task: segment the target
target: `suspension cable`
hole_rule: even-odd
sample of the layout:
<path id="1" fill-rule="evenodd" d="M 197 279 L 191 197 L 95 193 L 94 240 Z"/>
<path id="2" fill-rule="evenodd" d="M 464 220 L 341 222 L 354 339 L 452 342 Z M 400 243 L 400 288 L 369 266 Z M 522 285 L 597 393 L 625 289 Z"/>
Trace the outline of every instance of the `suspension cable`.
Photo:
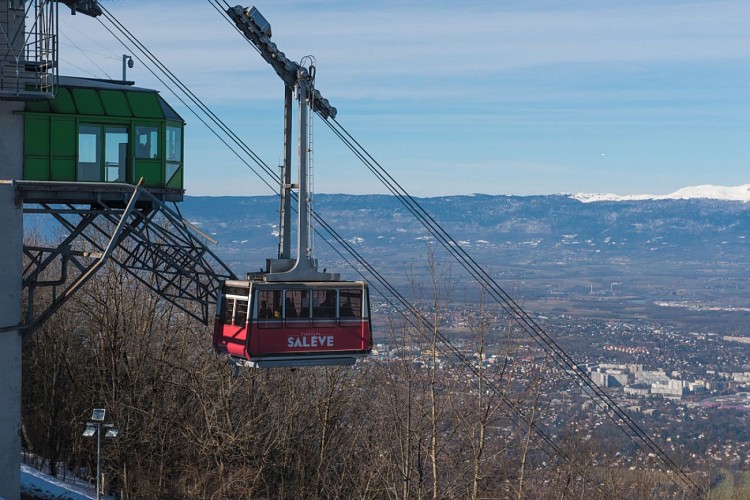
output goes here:
<path id="1" fill-rule="evenodd" d="M 171 82 L 212 122 L 241 150 L 251 158 L 254 163 L 270 177 L 275 178 L 273 170 L 228 127 L 223 121 L 176 76 L 143 44 L 102 5 L 100 5 L 104 14 L 104 18 L 118 31 L 149 61 Z M 177 92 L 152 70 L 148 64 L 136 54 L 136 57 L 149 71 L 157 79 L 184 105 L 203 123 L 208 126 L 206 120 L 193 109 Z M 275 189 L 268 182 L 257 170 L 247 163 L 244 159 L 240 158 L 255 174 L 259 179 L 271 189 Z M 131 50 L 110 28 L 102 23 L 102 24 L 126 49 Z M 224 143 L 228 146 L 225 140 L 218 135 L 215 130 L 210 127 L 208 128 Z"/>

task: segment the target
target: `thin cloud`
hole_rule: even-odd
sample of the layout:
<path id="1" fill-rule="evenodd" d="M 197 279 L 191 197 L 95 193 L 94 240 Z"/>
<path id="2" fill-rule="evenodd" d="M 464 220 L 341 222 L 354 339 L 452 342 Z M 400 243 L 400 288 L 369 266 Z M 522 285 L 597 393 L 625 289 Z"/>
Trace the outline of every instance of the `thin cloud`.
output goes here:
<path id="1" fill-rule="evenodd" d="M 318 84 L 330 94 L 357 97 L 361 93 L 380 94 L 385 87 L 398 97 L 410 98 L 409 82 L 432 78 L 437 84 L 420 89 L 423 95 L 440 97 L 440 80 L 480 82 L 489 87 L 499 75 L 514 70 L 552 65 L 624 63 L 656 64 L 682 62 L 721 61 L 750 57 L 750 36 L 748 8 L 746 2 L 682 2 L 663 5 L 634 4 L 596 7 L 572 1 L 551 11 L 532 6 L 529 10 L 507 9 L 495 2 L 474 3 L 468 8 L 419 2 L 385 5 L 361 4 L 343 11 L 338 3 L 315 4 L 315 8 L 305 8 L 299 3 L 275 2 L 262 10 L 274 27 L 274 39 L 291 59 L 314 53 L 319 61 Z M 197 3 L 186 9 L 184 3 L 159 3 L 121 2 L 107 7 L 177 73 L 197 78 L 197 84 L 206 84 L 212 77 L 217 86 L 226 82 L 227 73 L 238 79 L 256 71 L 269 73 L 269 81 L 276 77 L 256 53 L 207 3 Z M 102 44 L 120 51 L 105 31 L 96 37 Z M 66 54 L 66 59 L 80 65 L 87 60 Z M 87 17 L 83 23 L 99 24 Z"/>

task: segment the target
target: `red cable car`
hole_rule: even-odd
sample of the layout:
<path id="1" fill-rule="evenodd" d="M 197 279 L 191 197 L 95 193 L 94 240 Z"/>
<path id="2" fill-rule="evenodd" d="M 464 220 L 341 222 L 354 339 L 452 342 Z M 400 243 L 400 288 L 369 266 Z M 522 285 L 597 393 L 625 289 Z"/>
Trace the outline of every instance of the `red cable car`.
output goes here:
<path id="1" fill-rule="evenodd" d="M 348 281 L 316 282 L 267 282 L 260 280 L 225 282 L 217 308 L 213 342 L 217 352 L 231 355 L 238 363 L 256 367 L 334 365 L 351 365 L 360 357 L 366 356 L 372 350 L 372 338 L 367 284 L 362 282 Z"/>
<path id="2" fill-rule="evenodd" d="M 291 120 L 292 92 L 287 88 L 285 104 L 285 158 L 280 179 L 281 193 L 279 244 L 278 259 L 268 259 L 265 272 L 249 273 L 246 281 L 234 280 L 225 282 L 217 301 L 213 343 L 216 352 L 230 355 L 235 363 L 253 367 L 337 365 L 351 365 L 371 352 L 372 342 L 368 288 L 364 282 L 340 280 L 339 274 L 317 271 L 317 260 L 312 257 L 311 202 L 309 153 L 308 114 L 310 104 L 315 100 L 311 75 L 315 72 L 298 66 L 295 72 L 297 97 L 299 102 L 299 167 L 297 184 L 291 183 Z M 297 188 L 298 192 L 297 251 L 296 259 L 291 259 L 290 238 L 291 190 Z M 331 108 L 330 116 L 335 116 L 335 109 Z"/>

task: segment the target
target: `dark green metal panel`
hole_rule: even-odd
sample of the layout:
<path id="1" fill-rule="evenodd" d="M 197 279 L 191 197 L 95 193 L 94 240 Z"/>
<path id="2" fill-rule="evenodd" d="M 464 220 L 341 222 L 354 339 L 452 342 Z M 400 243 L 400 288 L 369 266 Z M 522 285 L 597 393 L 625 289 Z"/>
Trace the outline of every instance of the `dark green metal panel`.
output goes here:
<path id="1" fill-rule="evenodd" d="M 157 96 L 163 113 L 167 120 L 172 120 L 177 122 L 177 125 L 181 126 L 184 125 L 184 121 L 182 119 L 172 107 L 160 96 Z"/>
<path id="2" fill-rule="evenodd" d="M 25 117 L 25 133 L 24 144 L 25 154 L 40 156 L 49 156 L 50 152 L 49 143 L 50 138 L 49 125 L 49 120 L 48 116 L 40 116 L 30 115 Z"/>
<path id="3" fill-rule="evenodd" d="M 50 180 L 55 181 L 76 181 L 76 163 L 74 158 L 69 159 L 63 158 L 53 158 L 51 161 L 51 173 Z"/>
<path id="4" fill-rule="evenodd" d="M 104 110 L 98 92 L 92 89 L 82 88 L 73 88 L 72 93 L 75 104 L 79 114 L 88 115 L 104 115 Z"/>
<path id="5" fill-rule="evenodd" d="M 183 167 L 181 166 L 173 175 L 167 182 L 166 187 L 169 188 L 181 189 L 183 186 Z"/>
<path id="6" fill-rule="evenodd" d="M 51 116 L 51 155 L 57 157 L 65 157 L 74 158 L 76 153 L 75 149 L 76 139 L 76 122 L 74 117 Z"/>
<path id="7" fill-rule="evenodd" d="M 45 181 L 50 180 L 49 169 L 49 158 L 26 158 L 24 165 L 24 180 L 36 180 Z"/>
<path id="8" fill-rule="evenodd" d="M 51 109 L 49 110 L 53 113 L 76 114 L 77 110 L 73 98 L 69 89 L 63 87 L 59 87 L 55 99 L 50 102 Z"/>
<path id="9" fill-rule="evenodd" d="M 76 181 L 76 164 L 75 160 L 76 150 L 76 121 L 74 116 L 52 115 L 50 120 L 51 130 L 51 159 L 50 180 L 57 181 Z"/>
<path id="10" fill-rule="evenodd" d="M 138 182 L 142 177 L 144 180 L 143 185 L 146 187 L 163 187 L 163 165 L 161 161 L 155 160 L 140 160 L 136 159 L 135 165 L 134 182 Z"/>
<path id="11" fill-rule="evenodd" d="M 128 92 L 127 98 L 135 117 L 148 118 L 165 119 L 164 115 L 156 93 L 134 92 Z"/>
<path id="12" fill-rule="evenodd" d="M 127 99 L 124 93 L 120 91 L 106 90 L 100 90 L 99 93 L 105 112 L 108 116 L 125 117 L 131 117 L 132 113 Z"/>

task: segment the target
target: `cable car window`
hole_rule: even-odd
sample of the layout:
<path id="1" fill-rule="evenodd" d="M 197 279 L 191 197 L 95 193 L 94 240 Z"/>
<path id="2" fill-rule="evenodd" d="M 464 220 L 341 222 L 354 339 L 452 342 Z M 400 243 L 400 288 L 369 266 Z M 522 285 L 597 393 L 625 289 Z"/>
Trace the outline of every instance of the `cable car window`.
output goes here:
<path id="1" fill-rule="evenodd" d="M 248 301 L 245 299 L 235 299 L 234 316 L 234 326 L 245 326 L 247 319 Z"/>
<path id="2" fill-rule="evenodd" d="M 234 305 L 235 299 L 225 296 L 224 295 L 222 302 L 221 319 L 223 324 L 227 325 L 231 325 L 233 316 Z"/>
<path id="3" fill-rule="evenodd" d="M 285 293 L 285 319 L 309 318 L 310 314 L 309 290 L 287 290 Z"/>
<path id="4" fill-rule="evenodd" d="M 281 305 L 281 290 L 258 290 L 257 295 L 257 318 L 263 320 L 280 319 L 282 310 Z"/>
<path id="5" fill-rule="evenodd" d="M 313 290 L 313 318 L 336 318 L 336 307 L 337 301 L 336 294 L 336 290 Z"/>
<path id="6" fill-rule="evenodd" d="M 339 292 L 339 318 L 360 318 L 362 315 L 362 289 L 341 289 Z"/>

